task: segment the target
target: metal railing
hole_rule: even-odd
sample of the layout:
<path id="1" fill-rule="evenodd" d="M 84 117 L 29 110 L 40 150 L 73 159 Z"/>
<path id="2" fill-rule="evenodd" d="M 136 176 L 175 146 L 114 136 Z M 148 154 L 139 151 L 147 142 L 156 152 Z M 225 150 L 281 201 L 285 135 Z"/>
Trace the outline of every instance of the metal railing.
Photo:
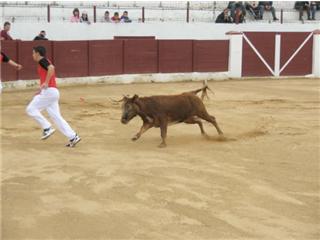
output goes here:
<path id="1" fill-rule="evenodd" d="M 37 2 L 33 1 L 25 2 L 6 2 L 0 2 L 1 11 L 0 16 L 2 22 L 6 21 L 15 22 L 47 22 L 58 21 L 62 22 L 69 21 L 72 14 L 73 9 L 77 7 L 82 11 L 87 11 L 92 23 L 99 22 L 103 15 L 107 9 L 112 17 L 112 12 L 120 12 L 125 10 L 129 11 L 129 17 L 135 22 L 168 21 L 191 22 L 214 22 L 218 14 L 228 5 L 228 1 L 219 2 L 215 1 L 207 2 L 209 1 L 190 2 L 160 1 L 141 2 L 137 1 L 133 2 L 116 2 L 110 1 L 102 3 L 93 1 L 89 2 L 62 2 L 57 1 L 47 2 Z M 287 12 L 298 12 L 293 8 L 294 2 L 274 2 L 281 24 L 283 21 Z"/>

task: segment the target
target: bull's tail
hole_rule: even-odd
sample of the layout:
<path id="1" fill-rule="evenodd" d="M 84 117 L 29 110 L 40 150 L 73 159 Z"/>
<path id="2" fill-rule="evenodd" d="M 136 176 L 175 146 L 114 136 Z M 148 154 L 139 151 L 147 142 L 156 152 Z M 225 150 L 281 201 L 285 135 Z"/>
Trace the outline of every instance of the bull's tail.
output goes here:
<path id="1" fill-rule="evenodd" d="M 203 100 L 205 96 L 208 100 L 209 98 L 207 91 L 208 90 L 214 94 L 214 93 L 209 87 L 206 82 L 207 81 L 203 81 L 203 87 L 196 90 L 188 92 L 196 95 L 200 92 L 202 92 L 201 95 L 201 99 Z"/>

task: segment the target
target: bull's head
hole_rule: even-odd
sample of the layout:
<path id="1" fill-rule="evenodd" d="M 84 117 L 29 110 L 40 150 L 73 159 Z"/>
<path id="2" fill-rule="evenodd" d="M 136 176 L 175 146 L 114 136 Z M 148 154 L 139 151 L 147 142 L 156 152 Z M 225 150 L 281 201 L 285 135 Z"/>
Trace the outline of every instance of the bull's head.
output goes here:
<path id="1" fill-rule="evenodd" d="M 137 105 L 137 101 L 139 97 L 138 95 L 135 95 L 131 98 L 125 96 L 122 100 L 123 101 L 122 108 L 122 114 L 121 121 L 123 124 L 127 124 L 132 119 L 136 116 L 137 116 L 139 110 L 139 106 Z"/>

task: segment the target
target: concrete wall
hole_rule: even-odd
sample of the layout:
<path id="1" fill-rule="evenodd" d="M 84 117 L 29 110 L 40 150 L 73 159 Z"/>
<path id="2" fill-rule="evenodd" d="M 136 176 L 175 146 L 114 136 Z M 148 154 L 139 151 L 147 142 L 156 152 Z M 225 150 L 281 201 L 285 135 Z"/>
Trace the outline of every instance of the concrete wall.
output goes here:
<path id="1" fill-rule="evenodd" d="M 320 28 L 320 22 L 314 22 L 305 24 L 255 23 L 241 24 L 237 25 L 233 24 L 196 23 L 175 23 L 161 22 L 159 23 L 130 23 L 126 24 L 102 23 L 97 23 L 89 25 L 78 23 L 13 23 L 12 28 L 10 33 L 14 39 L 31 40 L 42 30 L 46 30 L 47 36 L 50 40 L 100 40 L 113 39 L 114 36 L 154 36 L 158 39 L 184 39 L 215 40 L 227 39 L 229 38 L 224 34 L 229 31 L 237 31 L 256 32 L 258 31 L 273 32 L 277 31 L 282 32 L 309 32 Z"/>

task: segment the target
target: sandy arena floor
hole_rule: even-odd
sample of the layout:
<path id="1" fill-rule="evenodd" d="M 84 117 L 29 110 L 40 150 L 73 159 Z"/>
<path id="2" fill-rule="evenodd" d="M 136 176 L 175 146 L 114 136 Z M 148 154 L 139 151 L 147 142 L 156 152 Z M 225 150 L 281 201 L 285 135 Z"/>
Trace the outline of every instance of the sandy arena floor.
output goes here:
<path id="1" fill-rule="evenodd" d="M 168 127 L 167 149 L 159 149 L 160 137 L 159 129 L 151 129 L 136 142 L 129 140 L 140 128 L 141 120 L 137 118 L 127 125 L 120 124 L 121 106 L 110 104 L 108 97 L 120 99 L 123 94 L 153 95 L 158 94 L 173 94 L 196 89 L 202 85 L 198 82 L 155 84 L 113 85 L 98 85 L 61 88 L 61 110 L 63 115 L 79 133 L 83 139 L 75 149 L 63 147 L 67 140 L 58 132 L 46 141 L 39 141 L 41 132 L 37 124 L 25 114 L 25 109 L 35 90 L 3 92 L 2 97 L 2 180 L 2 239 L 157 239 L 161 240 L 172 239 L 192 240 L 197 239 L 320 239 L 320 200 L 319 177 L 320 111 L 320 80 L 297 79 L 293 80 L 259 80 L 208 82 L 215 93 L 205 104 L 209 112 L 215 115 L 227 139 L 220 141 L 215 128 L 207 122 L 204 126 L 211 139 L 203 138 L 197 125 L 180 124 Z"/>

